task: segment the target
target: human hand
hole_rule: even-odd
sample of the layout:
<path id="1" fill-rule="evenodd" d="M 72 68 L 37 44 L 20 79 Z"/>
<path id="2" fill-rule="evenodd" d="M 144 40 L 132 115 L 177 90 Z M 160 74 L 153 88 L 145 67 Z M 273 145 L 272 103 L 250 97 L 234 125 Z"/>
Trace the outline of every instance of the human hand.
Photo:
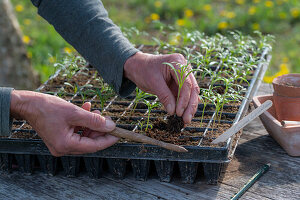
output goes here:
<path id="1" fill-rule="evenodd" d="M 68 154 L 79 154 L 92 153 L 106 148 L 117 142 L 119 138 L 106 133 L 115 129 L 115 123 L 109 119 L 102 116 L 98 113 L 89 112 L 91 104 L 87 103 L 81 108 L 66 101 L 54 96 L 28 91 L 22 91 L 14 90 L 11 94 L 11 106 L 10 108 L 12 117 L 26 119 L 42 139 L 53 156 L 62 156 Z M 81 137 L 77 132 L 79 127 L 86 127 Z"/>
<path id="2" fill-rule="evenodd" d="M 182 116 L 185 123 L 186 124 L 190 123 L 192 118 L 197 110 L 199 98 L 199 94 L 200 90 L 196 80 L 192 73 L 189 74 L 184 83 L 181 91 L 177 105 L 176 104 L 177 95 L 178 89 L 178 84 L 175 73 L 170 67 L 162 63 L 178 63 L 186 65 L 187 63 L 186 59 L 180 54 L 159 55 L 155 55 L 138 52 L 127 60 L 124 66 L 124 76 L 132 81 L 142 90 L 149 93 L 157 95 L 160 101 L 164 106 L 169 114 L 172 115 L 175 113 L 179 116 Z M 174 67 L 178 69 L 178 65 L 175 64 Z"/>

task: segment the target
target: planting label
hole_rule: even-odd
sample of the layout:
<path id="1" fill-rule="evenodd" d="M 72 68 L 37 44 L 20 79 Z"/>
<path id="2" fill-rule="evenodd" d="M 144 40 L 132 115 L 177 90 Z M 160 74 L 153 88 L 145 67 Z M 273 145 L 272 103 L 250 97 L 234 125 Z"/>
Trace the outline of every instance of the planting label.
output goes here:
<path id="1" fill-rule="evenodd" d="M 240 130 L 257 117 L 267 110 L 272 106 L 272 101 L 270 100 L 265 101 L 262 105 L 258 107 L 241 120 L 234 125 L 221 135 L 219 137 L 212 141 L 212 144 L 217 144 L 225 141 Z"/>

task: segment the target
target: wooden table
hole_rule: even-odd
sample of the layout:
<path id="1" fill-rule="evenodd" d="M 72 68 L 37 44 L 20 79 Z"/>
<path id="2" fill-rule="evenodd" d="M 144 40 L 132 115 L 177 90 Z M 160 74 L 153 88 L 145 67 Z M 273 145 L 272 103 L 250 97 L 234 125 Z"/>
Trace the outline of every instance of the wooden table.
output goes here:
<path id="1" fill-rule="evenodd" d="M 228 199 L 260 168 L 266 163 L 271 163 L 272 165 L 269 171 L 255 183 L 253 187 L 246 192 L 241 199 L 300 199 L 300 157 L 289 157 L 280 146 L 269 136 L 258 118 L 245 128 L 236 151 L 234 158 L 223 173 L 219 184 L 215 186 L 205 184 L 204 178 L 198 178 L 195 184 L 182 184 L 178 178 L 169 183 L 160 182 L 155 174 L 151 175 L 146 182 L 135 181 L 132 174 L 127 175 L 125 179 L 121 180 L 114 180 L 109 173 L 100 179 L 92 179 L 83 174 L 75 178 L 68 178 L 60 174 L 54 177 L 40 173 L 36 173 L 29 176 L 24 175 L 18 172 L 14 172 L 10 174 L 0 173 L 0 199 L 106 199 L 200 199 Z M 260 89 L 259 94 L 272 92 L 270 85 L 263 84 Z"/>

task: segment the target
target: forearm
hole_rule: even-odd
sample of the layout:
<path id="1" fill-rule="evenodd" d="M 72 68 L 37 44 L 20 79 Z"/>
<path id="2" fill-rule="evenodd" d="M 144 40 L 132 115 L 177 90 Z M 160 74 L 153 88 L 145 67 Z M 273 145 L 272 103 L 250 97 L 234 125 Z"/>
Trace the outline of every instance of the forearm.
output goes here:
<path id="1" fill-rule="evenodd" d="M 38 104 L 39 101 L 40 103 L 42 98 L 40 94 L 38 93 L 29 91 L 15 90 L 11 92 L 10 111 L 12 117 L 18 119 L 27 119 L 28 116 L 32 116 L 38 111 L 34 111 L 32 105 Z"/>
<path id="2" fill-rule="evenodd" d="M 59 34 L 77 50 L 88 62 L 99 70 L 104 80 L 114 87 L 115 90 L 122 95 L 126 95 L 134 89 L 134 84 L 127 79 L 123 77 L 123 68 L 124 64 L 128 58 L 135 54 L 138 50 L 134 48 L 126 38 L 122 34 L 120 30 L 109 18 L 106 10 L 100 0 L 62 0 L 54 2 L 50 0 L 32 0 L 34 4 L 38 7 L 38 13 L 51 24 L 52 24 Z"/>

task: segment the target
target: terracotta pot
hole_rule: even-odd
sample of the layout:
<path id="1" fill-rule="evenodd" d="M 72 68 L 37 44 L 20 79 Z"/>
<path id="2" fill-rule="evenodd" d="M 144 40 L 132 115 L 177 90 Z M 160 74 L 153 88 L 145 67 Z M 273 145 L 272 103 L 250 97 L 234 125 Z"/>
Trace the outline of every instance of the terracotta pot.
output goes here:
<path id="1" fill-rule="evenodd" d="M 274 90 L 273 96 L 277 118 L 280 121 L 285 120 L 296 121 L 300 121 L 300 74 L 288 74 L 277 77 L 272 82 Z"/>
<path id="2" fill-rule="evenodd" d="M 290 156 L 300 156 L 300 126 L 298 125 L 283 127 L 280 122 L 276 118 L 276 114 L 275 109 L 273 103 L 273 106 L 261 115 L 259 116 L 264 126 L 268 132 L 280 145 Z M 267 100 L 272 100 L 274 104 L 274 100 L 272 95 L 263 95 L 261 96 L 257 96 L 253 98 L 253 103 L 256 108 L 262 104 Z"/>

